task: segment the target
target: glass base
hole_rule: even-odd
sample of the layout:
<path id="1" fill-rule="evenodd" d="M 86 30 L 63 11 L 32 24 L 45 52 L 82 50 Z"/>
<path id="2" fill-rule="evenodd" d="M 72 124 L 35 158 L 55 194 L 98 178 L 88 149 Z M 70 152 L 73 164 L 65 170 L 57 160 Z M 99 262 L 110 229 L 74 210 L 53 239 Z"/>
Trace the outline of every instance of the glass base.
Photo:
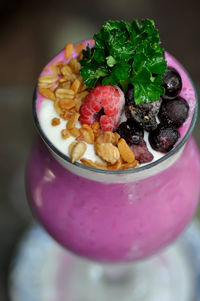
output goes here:
<path id="1" fill-rule="evenodd" d="M 61 247 L 45 233 L 43 229 L 36 225 L 29 230 L 21 242 L 15 259 L 12 264 L 9 281 L 10 297 L 12 301 L 108 301 L 175 301 L 179 300 L 184 301 L 195 301 L 200 299 L 200 227 L 198 222 L 193 222 L 180 238 L 172 245 L 163 252 L 147 260 L 135 263 L 104 265 L 87 261 L 77 257 L 71 254 Z"/>

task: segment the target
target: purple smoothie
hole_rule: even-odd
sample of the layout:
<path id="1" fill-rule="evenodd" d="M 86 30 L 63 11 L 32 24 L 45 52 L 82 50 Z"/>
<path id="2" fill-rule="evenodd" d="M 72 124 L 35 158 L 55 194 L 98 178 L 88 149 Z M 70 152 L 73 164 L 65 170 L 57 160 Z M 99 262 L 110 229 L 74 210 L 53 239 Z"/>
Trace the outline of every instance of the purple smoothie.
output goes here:
<path id="1" fill-rule="evenodd" d="M 69 250 L 77 254 L 94 260 L 106 262 L 119 262 L 137 260 L 151 255 L 171 243 L 183 230 L 193 216 L 198 205 L 200 174 L 200 167 L 199 154 L 195 143 L 191 138 L 186 145 L 181 155 L 174 164 L 156 175 L 132 183 L 106 184 L 86 179 L 73 174 L 63 167 L 55 160 L 41 141 L 36 143 L 31 154 L 27 171 L 27 189 L 32 209 L 35 215 L 47 231 L 61 244 Z"/>
<path id="2" fill-rule="evenodd" d="M 176 156 L 180 145 L 183 151 L 170 166 L 166 164 L 160 169 L 161 163 L 147 165 L 143 171 L 143 177 L 137 178 L 141 168 L 134 169 L 134 174 L 130 174 L 131 170 L 122 172 L 127 173 L 127 177 L 131 177 L 131 181 L 121 181 L 124 183 L 109 183 L 106 172 L 102 172 L 106 183 L 99 182 L 98 175 L 98 170 L 93 170 L 94 178 L 90 180 L 84 177 L 84 169 L 79 165 L 75 166 L 68 162 L 71 172 L 60 164 L 52 155 L 42 141 L 38 140 L 32 151 L 27 170 L 27 190 L 31 206 L 35 215 L 47 231 L 62 245 L 76 254 L 95 260 L 105 262 L 121 262 L 141 259 L 149 256 L 168 245 L 181 233 L 193 216 L 198 205 L 200 174 L 200 164 L 199 155 L 196 144 L 191 138 L 186 142 L 186 136 L 191 129 L 196 101 L 195 92 L 190 79 L 181 65 L 170 55 L 166 53 L 167 65 L 174 67 L 181 74 L 183 86 L 180 96 L 187 100 L 190 107 L 189 116 L 185 123 L 179 129 L 181 137 L 171 156 L 165 156 L 165 162 Z M 35 115 L 39 114 L 42 97 L 36 93 L 35 108 Z M 58 60 L 63 60 L 64 55 L 62 50 L 47 66 L 42 74 L 49 72 L 49 64 Z M 51 149 L 51 145 L 44 137 L 39 127 L 40 134 Z M 81 173 L 77 175 L 73 174 L 75 168 Z M 120 176 L 120 171 L 114 172 Z M 59 151 L 56 156 L 59 160 Z M 149 176 L 144 176 L 147 171 Z"/>

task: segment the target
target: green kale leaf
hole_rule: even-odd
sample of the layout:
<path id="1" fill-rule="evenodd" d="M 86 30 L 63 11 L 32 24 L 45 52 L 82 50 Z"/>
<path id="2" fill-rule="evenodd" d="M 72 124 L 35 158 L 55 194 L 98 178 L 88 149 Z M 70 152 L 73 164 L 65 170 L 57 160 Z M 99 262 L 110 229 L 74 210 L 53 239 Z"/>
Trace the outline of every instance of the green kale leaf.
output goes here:
<path id="1" fill-rule="evenodd" d="M 82 53 L 84 58 L 80 61 L 81 65 L 81 75 L 84 81 L 84 84 L 92 88 L 94 87 L 99 80 L 104 85 L 110 84 L 115 85 L 120 85 L 125 93 L 129 82 L 134 86 L 134 97 L 135 103 L 139 105 L 143 102 L 147 103 L 153 101 L 158 100 L 164 92 L 162 77 L 161 75 L 165 73 L 166 67 L 166 63 L 163 49 L 160 45 L 160 37 L 153 20 L 143 19 L 140 24 L 137 19 L 130 23 L 123 21 L 107 21 L 102 27 L 99 33 L 94 35 L 95 44 L 93 50 L 88 46 Z"/>

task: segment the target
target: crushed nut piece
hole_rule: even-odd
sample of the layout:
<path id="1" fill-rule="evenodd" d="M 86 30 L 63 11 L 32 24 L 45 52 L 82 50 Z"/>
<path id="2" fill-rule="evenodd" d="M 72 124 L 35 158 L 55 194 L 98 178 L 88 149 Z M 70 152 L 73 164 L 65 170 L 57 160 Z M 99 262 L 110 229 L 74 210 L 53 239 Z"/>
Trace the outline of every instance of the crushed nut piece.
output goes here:
<path id="1" fill-rule="evenodd" d="M 69 132 L 67 129 L 63 129 L 61 132 L 61 135 L 63 139 L 66 139 L 70 137 L 70 133 Z"/>
<path id="2" fill-rule="evenodd" d="M 119 170 L 120 169 L 122 165 L 120 160 L 119 160 L 113 165 L 108 164 L 107 167 L 108 170 Z"/>
<path id="3" fill-rule="evenodd" d="M 55 99 L 56 99 L 54 94 L 52 90 L 47 88 L 40 88 L 39 91 L 40 94 L 46 98 L 47 98 L 51 100 L 55 101 Z"/>
<path id="4" fill-rule="evenodd" d="M 71 86 L 71 82 L 67 80 L 68 81 L 61 82 L 59 86 L 62 88 L 65 88 L 70 89 Z"/>
<path id="5" fill-rule="evenodd" d="M 117 133 L 116 132 L 114 133 L 110 131 L 98 131 L 96 134 L 96 138 L 95 142 L 99 144 L 104 143 L 111 143 L 115 145 L 117 145 L 118 142 L 120 138 L 120 135 Z"/>
<path id="6" fill-rule="evenodd" d="M 63 65 L 63 63 L 59 61 L 55 63 L 52 63 L 49 67 L 49 68 L 54 75 L 61 75 L 61 69 Z"/>
<path id="7" fill-rule="evenodd" d="M 57 63 L 56 61 L 56 66 L 58 71 L 57 74 L 59 75 L 63 74 L 61 72 L 62 65 L 63 67 L 63 62 L 59 61 Z"/>
<path id="8" fill-rule="evenodd" d="M 93 130 L 88 124 L 83 124 L 82 127 L 83 128 L 87 130 L 87 131 L 91 133 L 92 137 L 94 137 Z M 94 143 L 94 138 L 93 141 Z"/>
<path id="9" fill-rule="evenodd" d="M 79 93 L 78 93 L 76 97 L 77 100 L 82 100 L 90 93 L 88 91 L 84 91 Z"/>
<path id="10" fill-rule="evenodd" d="M 75 141 L 71 143 L 68 148 L 68 153 L 71 159 L 72 153 L 72 151 L 74 147 L 77 143 L 76 141 Z"/>
<path id="11" fill-rule="evenodd" d="M 62 66 L 61 70 L 61 74 L 65 76 L 71 76 L 72 75 L 72 71 L 70 67 L 71 66 L 65 65 L 63 66 Z"/>
<path id="12" fill-rule="evenodd" d="M 95 149 L 97 153 L 101 158 L 107 162 L 112 163 L 110 164 L 115 164 L 120 158 L 120 154 L 118 148 L 111 143 L 106 143 L 98 144 L 96 142 L 95 146 Z"/>
<path id="13" fill-rule="evenodd" d="M 59 105 L 62 110 L 69 110 L 74 107 L 75 107 L 75 101 L 72 99 L 68 98 L 64 98 L 59 100 Z"/>
<path id="14" fill-rule="evenodd" d="M 51 122 L 52 126 L 56 126 L 60 124 L 60 119 L 58 118 L 53 118 Z"/>
<path id="15" fill-rule="evenodd" d="M 63 111 L 60 115 L 60 117 L 64 120 L 69 120 L 72 115 L 72 113 L 68 111 Z"/>
<path id="16" fill-rule="evenodd" d="M 139 163 L 136 159 L 134 162 L 130 163 L 124 163 L 121 165 L 121 169 L 127 169 L 134 168 L 139 166 Z"/>
<path id="17" fill-rule="evenodd" d="M 78 62 L 76 58 L 72 58 L 69 62 L 70 63 L 68 63 L 72 70 L 75 74 L 78 73 L 81 67 L 80 63 Z"/>
<path id="18" fill-rule="evenodd" d="M 89 144 L 94 144 L 94 133 L 92 129 L 89 125 L 85 124 L 83 124 L 79 131 L 80 131 L 80 136 L 76 139 L 79 141 L 84 141 L 88 143 Z"/>
<path id="19" fill-rule="evenodd" d="M 57 77 L 56 75 L 48 74 L 49 75 L 44 75 L 39 77 L 38 80 L 38 86 L 41 88 L 48 88 L 53 86 L 57 81 Z"/>
<path id="20" fill-rule="evenodd" d="M 115 136 L 113 132 L 109 131 L 99 131 L 95 141 L 97 144 L 108 143 L 113 143 L 111 142 L 115 140 Z"/>
<path id="21" fill-rule="evenodd" d="M 97 161 L 93 162 L 92 160 L 84 158 L 80 159 L 80 160 L 82 163 L 83 164 L 87 166 L 93 167 L 94 168 L 107 169 L 107 165 L 105 163 L 101 163 Z"/>
<path id="22" fill-rule="evenodd" d="M 74 91 L 70 89 L 64 88 L 58 88 L 55 90 L 55 94 L 57 98 L 73 98 L 74 96 Z"/>
<path id="23" fill-rule="evenodd" d="M 71 89 L 74 91 L 75 95 L 78 91 L 81 85 L 81 82 L 77 79 L 76 78 L 71 87 Z"/>
<path id="24" fill-rule="evenodd" d="M 100 125 L 98 121 L 96 121 L 92 124 L 91 128 L 92 126 L 93 131 L 97 131 L 100 127 Z"/>
<path id="25" fill-rule="evenodd" d="M 124 161 L 128 163 L 133 163 L 135 161 L 135 157 L 134 153 L 123 138 L 121 138 L 118 143 L 118 148 L 121 156 Z"/>
<path id="26" fill-rule="evenodd" d="M 69 130 L 69 131 L 71 135 L 71 136 L 76 137 L 76 138 L 80 136 L 80 129 L 76 128 L 73 128 Z"/>
<path id="27" fill-rule="evenodd" d="M 90 135 L 88 131 L 82 128 L 80 128 L 80 134 L 77 138 L 76 140 L 79 141 L 84 141 L 89 144 L 93 144 L 92 140 L 91 139 Z"/>
<path id="28" fill-rule="evenodd" d="M 81 53 L 84 48 L 85 48 L 85 44 L 84 43 L 80 43 L 80 44 L 75 45 L 75 50 L 77 53 Z"/>
<path id="29" fill-rule="evenodd" d="M 68 81 L 73 82 L 73 81 L 76 77 L 73 73 L 70 75 L 66 75 L 60 78 L 59 81 L 60 84 L 65 82 Z"/>
<path id="30" fill-rule="evenodd" d="M 56 65 L 55 64 L 51 64 L 49 67 L 51 71 L 54 75 L 58 75 L 58 69 Z"/>
<path id="31" fill-rule="evenodd" d="M 59 105 L 59 99 L 56 99 L 54 102 L 54 108 L 58 115 L 61 115 L 62 113 L 62 111 Z"/>
<path id="32" fill-rule="evenodd" d="M 81 93 L 82 92 L 86 90 L 88 90 L 88 86 L 84 85 L 82 85 L 81 89 Z M 81 82 L 83 82 L 83 79 L 81 77 Z"/>
<path id="33" fill-rule="evenodd" d="M 77 113 L 75 107 L 69 110 L 69 112 L 73 115 L 75 113 Z"/>
<path id="34" fill-rule="evenodd" d="M 65 58 L 68 59 L 72 54 L 74 47 L 75 46 L 71 43 L 67 44 L 66 43 L 65 50 Z"/>
<path id="35" fill-rule="evenodd" d="M 75 127 L 77 122 L 78 122 L 78 121 L 80 114 L 76 112 L 74 112 L 68 121 L 67 126 L 66 124 L 67 129 L 71 129 Z"/>
<path id="36" fill-rule="evenodd" d="M 114 134 L 113 141 L 111 142 L 115 145 L 117 145 L 119 140 L 120 140 L 121 137 L 120 136 L 117 132 L 112 133 Z"/>
<path id="37" fill-rule="evenodd" d="M 71 153 L 71 157 L 72 163 L 73 163 L 81 158 L 84 154 L 87 148 L 86 144 L 82 142 L 77 142 L 79 143 L 75 144 L 73 148 Z"/>
<path id="38" fill-rule="evenodd" d="M 75 108 L 77 112 L 79 112 L 82 102 L 80 100 L 76 100 L 75 98 Z"/>

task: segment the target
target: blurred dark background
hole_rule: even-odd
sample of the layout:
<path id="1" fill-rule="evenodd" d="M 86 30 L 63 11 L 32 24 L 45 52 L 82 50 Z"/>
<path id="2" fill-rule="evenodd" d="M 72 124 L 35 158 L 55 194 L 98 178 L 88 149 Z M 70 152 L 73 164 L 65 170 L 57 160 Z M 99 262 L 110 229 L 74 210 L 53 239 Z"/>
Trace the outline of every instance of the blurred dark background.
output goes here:
<path id="1" fill-rule="evenodd" d="M 24 172 L 27 158 L 35 135 L 36 135 L 32 120 L 31 105 L 33 89 L 38 75 L 43 66 L 68 42 L 75 42 L 92 37 L 94 32 L 98 30 L 104 21 L 108 19 L 122 19 L 130 21 L 134 18 L 153 18 L 158 26 L 165 49 L 171 53 L 180 60 L 191 75 L 199 93 L 200 75 L 200 25 L 199 21 L 200 13 L 200 0 L 194 0 L 186 1 L 130 0 L 116 1 L 118 0 L 84 1 L 40 1 L 36 0 L 32 2 L 20 0 L 0 0 L 0 110 L 1 114 L 0 121 L 1 144 L 0 151 L 0 273 L 0 301 L 8 301 L 7 286 L 7 279 L 9 263 L 14 254 L 17 243 L 25 230 L 32 220 L 26 201 L 24 182 Z M 194 134 L 199 143 L 199 122 L 195 129 Z"/>

